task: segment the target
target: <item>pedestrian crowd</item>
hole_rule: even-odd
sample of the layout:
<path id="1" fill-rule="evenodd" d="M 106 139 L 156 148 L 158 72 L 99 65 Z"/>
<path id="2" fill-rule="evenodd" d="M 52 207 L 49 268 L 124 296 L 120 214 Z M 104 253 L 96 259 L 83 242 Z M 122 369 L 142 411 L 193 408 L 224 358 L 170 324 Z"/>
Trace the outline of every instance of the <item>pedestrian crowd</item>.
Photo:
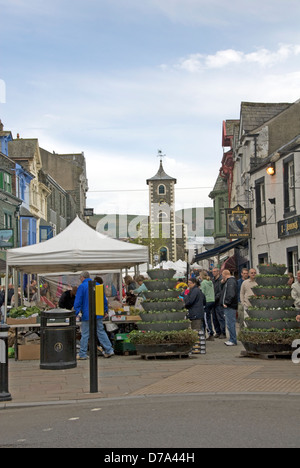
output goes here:
<path id="1" fill-rule="evenodd" d="M 191 321 L 193 329 L 206 331 L 207 335 L 207 341 L 213 341 L 216 339 L 226 339 L 225 346 L 233 346 L 237 345 L 237 339 L 236 326 L 238 321 L 242 326 L 246 317 L 248 317 L 248 310 L 251 305 L 250 297 L 254 295 L 253 288 L 258 286 L 256 279 L 257 272 L 255 268 L 248 269 L 244 267 L 241 272 L 241 276 L 238 280 L 226 269 L 221 272 L 219 268 L 213 268 L 212 272 L 200 271 L 193 271 L 187 285 L 187 289 L 183 298 L 185 306 L 188 310 L 188 317 Z M 296 280 L 291 273 L 286 283 L 291 287 L 291 295 L 294 301 L 295 310 L 300 311 L 300 271 L 298 271 Z M 229 340 L 227 340 L 226 331 L 226 327 L 229 335 Z M 298 315 L 296 320 L 300 322 L 300 315 Z"/>
<path id="2" fill-rule="evenodd" d="M 237 346 L 237 336 L 236 329 L 237 319 L 241 325 L 248 314 L 248 310 L 251 305 L 250 297 L 254 295 L 253 288 L 257 286 L 256 277 L 256 269 L 243 268 L 241 272 L 241 278 L 237 280 L 226 268 L 221 274 L 220 268 L 214 267 L 211 272 L 193 270 L 187 284 L 181 278 L 176 286 L 185 290 L 180 295 L 188 312 L 187 317 L 191 322 L 192 329 L 205 331 L 207 335 L 207 341 L 213 341 L 217 339 L 223 339 L 226 346 Z M 62 293 L 57 303 L 58 307 L 70 310 L 74 309 L 77 316 L 81 315 L 81 339 L 78 359 L 87 359 L 89 332 L 89 318 L 88 283 L 92 281 L 89 272 L 82 272 L 80 276 L 80 284 L 78 288 L 74 287 Z M 128 275 L 124 279 L 122 299 L 129 305 L 134 305 L 138 297 L 145 299 L 144 293 L 148 290 L 144 284 L 145 277 L 141 275 L 134 278 Z M 104 357 L 110 357 L 115 354 L 110 340 L 106 332 L 103 322 L 103 317 L 98 317 L 97 324 L 97 336 L 102 348 Z M 291 295 L 294 301 L 295 309 L 300 311 L 300 270 L 295 278 L 290 274 L 287 283 L 291 288 Z M 14 287 L 9 283 L 7 305 L 12 306 L 20 305 L 21 291 L 18 291 L 18 298 L 15 298 Z M 34 302 L 37 298 L 37 283 L 33 279 L 27 291 L 27 299 Z M 45 280 L 40 288 L 40 296 L 49 302 L 51 298 L 49 285 Z M 0 288 L 0 308 L 5 303 L 5 287 Z M 108 302 L 104 293 L 104 306 L 105 314 L 108 314 Z M 97 284 L 103 284 L 102 278 L 96 275 L 95 280 Z M 226 327 L 230 336 L 227 340 Z M 296 318 L 300 323 L 300 314 Z M 117 291 L 115 295 L 119 300 Z"/>

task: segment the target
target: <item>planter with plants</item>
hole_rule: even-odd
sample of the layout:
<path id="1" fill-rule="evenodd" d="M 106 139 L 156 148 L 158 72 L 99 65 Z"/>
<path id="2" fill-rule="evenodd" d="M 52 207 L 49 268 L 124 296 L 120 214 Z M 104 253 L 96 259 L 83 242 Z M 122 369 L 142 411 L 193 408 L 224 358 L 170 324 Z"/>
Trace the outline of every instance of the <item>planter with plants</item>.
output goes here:
<path id="1" fill-rule="evenodd" d="M 153 331 L 149 332 L 141 331 L 134 331 L 130 333 L 130 340 L 136 347 L 138 353 L 142 355 L 154 355 L 158 354 L 162 355 L 179 354 L 188 354 L 192 349 L 194 345 L 199 339 L 198 332 L 189 329 L 181 331 L 163 331 L 157 332 Z"/>
<path id="2" fill-rule="evenodd" d="M 160 341 L 162 336 L 160 335 L 159 342 L 151 342 L 151 349 L 147 348 L 147 354 L 159 354 L 164 353 L 163 348 L 169 356 L 172 347 L 172 353 L 181 355 L 183 351 L 181 346 L 177 349 L 178 342 L 174 341 L 170 344 L 170 335 L 165 333 L 176 333 L 176 340 L 178 340 L 179 334 L 189 332 L 191 327 L 190 321 L 186 319 L 186 313 L 183 302 L 179 297 L 180 291 L 174 291 L 177 281 L 171 277 L 174 275 L 174 270 L 153 270 L 147 274 L 151 275 L 151 281 L 145 281 L 146 288 L 150 285 L 151 291 L 147 293 L 147 298 L 142 304 L 144 311 L 140 313 L 142 321 L 138 323 L 138 330 L 145 335 L 149 341 L 157 339 L 157 333 L 162 333 L 166 340 L 166 343 Z M 189 343 L 184 343 L 189 353 L 194 345 L 194 341 L 189 348 Z M 141 348 L 137 348 L 138 353 L 144 354 L 145 350 L 142 353 Z M 159 278 L 163 271 L 163 279 Z M 141 338 L 144 335 L 136 335 Z"/>
<path id="3" fill-rule="evenodd" d="M 300 331 L 299 324 L 296 320 L 297 311 L 293 306 L 294 302 L 290 295 L 291 290 L 287 285 L 288 277 L 284 275 L 286 269 L 285 265 L 269 264 L 271 265 L 259 265 L 259 270 L 261 274 L 257 276 L 256 281 L 259 286 L 252 289 L 255 296 L 249 299 L 252 305 L 248 310 L 249 318 L 245 319 L 246 328 L 242 329 L 239 335 L 239 339 L 243 344 L 247 352 L 254 355 L 267 354 L 277 355 L 278 354 L 292 354 L 292 344 L 295 338 L 300 337 Z"/>
<path id="4" fill-rule="evenodd" d="M 295 319 L 295 309 L 294 307 L 273 309 L 261 308 L 257 308 L 253 307 L 248 309 L 248 314 L 250 318 L 257 319 L 270 319 L 275 320 L 287 318 L 285 319 Z"/>
<path id="5" fill-rule="evenodd" d="M 158 291 L 164 290 L 166 291 L 171 289 L 175 289 L 176 283 L 177 285 L 177 280 L 175 279 L 166 279 L 158 280 L 160 279 L 156 279 L 154 280 L 145 280 L 144 283 L 145 285 L 149 291 Z"/>
<path id="6" fill-rule="evenodd" d="M 259 268 L 260 274 L 275 275 L 284 275 L 287 269 L 286 265 L 282 264 L 271 263 L 269 264 L 261 264 L 257 267 Z"/>
<path id="7" fill-rule="evenodd" d="M 147 300 L 158 299 L 174 298 L 178 298 L 179 293 L 177 289 L 173 289 L 169 290 L 153 291 L 148 291 L 143 293 Z"/>
<path id="8" fill-rule="evenodd" d="M 176 270 L 172 269 L 151 269 L 153 270 L 148 270 L 148 276 L 149 276 L 151 280 L 157 280 L 172 279 L 174 276 L 176 272 Z"/>
<path id="9" fill-rule="evenodd" d="M 137 323 L 137 326 L 139 330 L 144 331 L 176 331 L 185 330 L 190 328 L 190 321 L 188 320 L 182 320 L 180 321 L 171 321 L 145 322 L 141 322 Z"/>
<path id="10" fill-rule="evenodd" d="M 146 312 L 155 311 L 160 311 L 168 309 L 175 310 L 179 310 L 183 309 L 184 305 L 182 300 L 177 298 L 171 298 L 173 297 L 169 298 L 161 299 L 148 300 L 144 301 L 142 305 L 144 309 Z"/>

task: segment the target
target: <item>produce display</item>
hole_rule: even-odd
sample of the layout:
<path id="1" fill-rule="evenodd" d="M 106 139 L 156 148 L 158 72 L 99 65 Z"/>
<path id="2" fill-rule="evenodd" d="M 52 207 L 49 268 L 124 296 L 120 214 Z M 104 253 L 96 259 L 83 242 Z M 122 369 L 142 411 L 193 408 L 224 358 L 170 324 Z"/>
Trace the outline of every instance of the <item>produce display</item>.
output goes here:
<path id="1" fill-rule="evenodd" d="M 40 311 L 41 312 L 39 308 L 35 306 L 29 307 L 24 307 L 20 306 L 16 308 L 12 308 L 9 313 L 9 317 L 12 318 L 16 319 L 19 318 L 28 318 L 32 316 L 35 316 L 40 315 Z"/>

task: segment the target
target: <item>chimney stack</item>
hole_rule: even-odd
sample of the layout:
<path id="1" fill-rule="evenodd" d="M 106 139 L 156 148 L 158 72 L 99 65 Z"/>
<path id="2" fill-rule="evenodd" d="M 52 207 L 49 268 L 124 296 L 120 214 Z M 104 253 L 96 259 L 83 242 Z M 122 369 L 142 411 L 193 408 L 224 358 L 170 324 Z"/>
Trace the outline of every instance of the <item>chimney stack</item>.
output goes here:
<path id="1" fill-rule="evenodd" d="M 1 120 L 0 121 L 0 131 L 3 131 L 4 130 L 4 126 Z"/>

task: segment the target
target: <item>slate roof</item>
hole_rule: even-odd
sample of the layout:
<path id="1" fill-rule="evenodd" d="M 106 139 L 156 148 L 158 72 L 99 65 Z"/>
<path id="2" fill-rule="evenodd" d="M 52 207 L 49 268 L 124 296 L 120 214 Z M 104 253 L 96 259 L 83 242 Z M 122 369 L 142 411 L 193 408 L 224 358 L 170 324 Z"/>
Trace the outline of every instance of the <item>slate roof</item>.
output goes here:
<path id="1" fill-rule="evenodd" d="M 250 132 L 259 127 L 273 118 L 294 104 L 288 103 L 264 103 L 242 102 L 241 105 L 241 118 L 242 130 L 246 133 Z"/>
<path id="2" fill-rule="evenodd" d="M 37 149 L 38 143 L 38 139 L 17 139 L 8 143 L 9 155 L 9 157 L 13 159 L 16 158 L 24 158 L 33 159 L 35 155 Z"/>
<path id="3" fill-rule="evenodd" d="M 149 181 L 154 181 L 173 180 L 176 184 L 177 180 L 176 179 L 166 174 L 164 170 L 162 161 L 161 159 L 159 169 L 156 175 L 151 178 L 147 180 L 147 184 L 149 184 Z"/>

